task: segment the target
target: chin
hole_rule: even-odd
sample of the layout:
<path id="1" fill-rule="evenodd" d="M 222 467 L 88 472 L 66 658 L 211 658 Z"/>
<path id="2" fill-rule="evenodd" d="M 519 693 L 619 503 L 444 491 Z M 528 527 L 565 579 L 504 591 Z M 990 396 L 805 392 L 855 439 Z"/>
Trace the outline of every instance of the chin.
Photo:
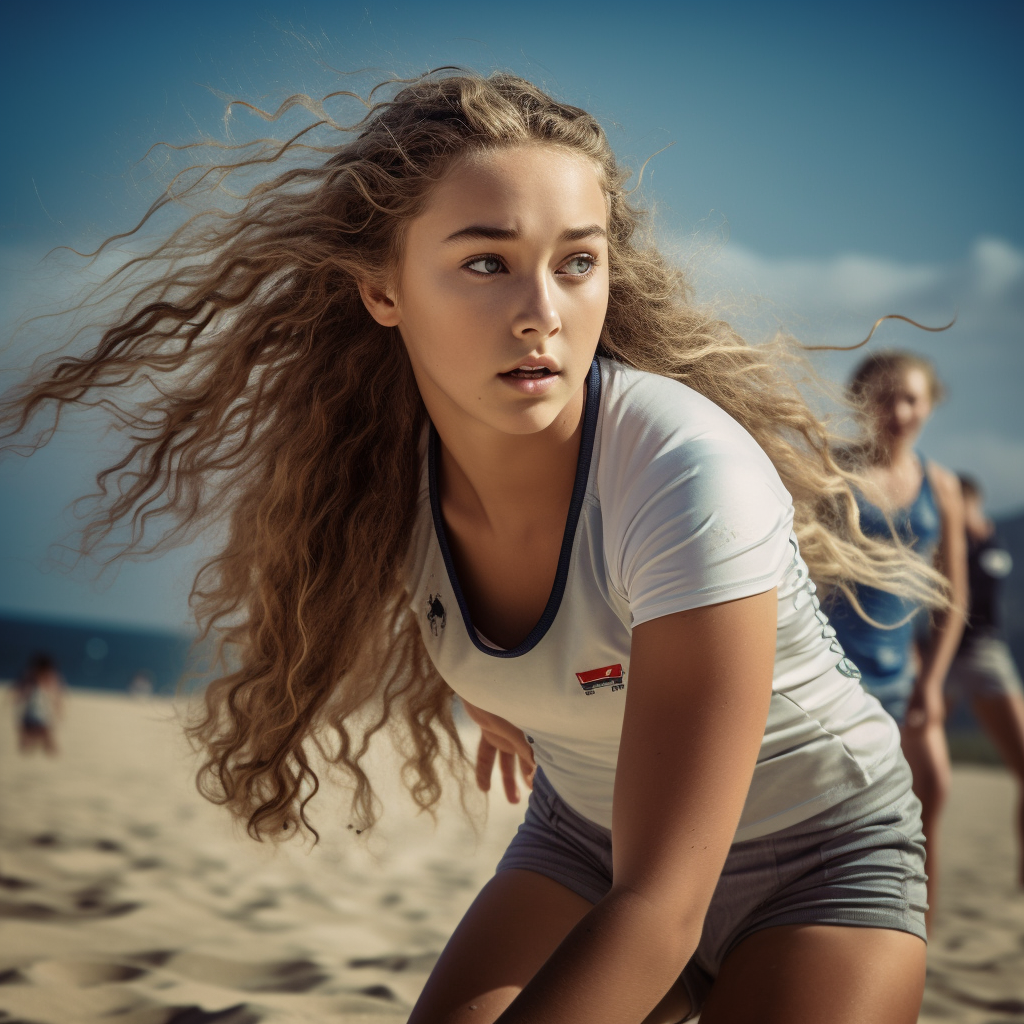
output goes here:
<path id="1" fill-rule="evenodd" d="M 500 422 L 493 424 L 497 429 L 509 435 L 526 436 L 543 432 L 554 422 L 561 409 L 537 409 L 529 411 L 502 417 Z"/>

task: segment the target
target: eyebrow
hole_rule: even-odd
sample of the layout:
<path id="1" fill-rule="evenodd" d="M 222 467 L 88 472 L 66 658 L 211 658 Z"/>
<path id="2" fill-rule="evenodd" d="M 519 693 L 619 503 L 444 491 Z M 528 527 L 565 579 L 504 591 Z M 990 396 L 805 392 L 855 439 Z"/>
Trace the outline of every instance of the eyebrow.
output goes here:
<path id="1" fill-rule="evenodd" d="M 514 229 L 480 225 L 472 225 L 453 233 L 444 240 L 444 244 L 468 240 L 516 241 L 521 237 L 520 232 Z M 599 224 L 593 224 L 580 227 L 566 229 L 559 237 L 559 241 L 566 242 L 580 241 L 592 237 L 607 237 L 607 232 Z"/>

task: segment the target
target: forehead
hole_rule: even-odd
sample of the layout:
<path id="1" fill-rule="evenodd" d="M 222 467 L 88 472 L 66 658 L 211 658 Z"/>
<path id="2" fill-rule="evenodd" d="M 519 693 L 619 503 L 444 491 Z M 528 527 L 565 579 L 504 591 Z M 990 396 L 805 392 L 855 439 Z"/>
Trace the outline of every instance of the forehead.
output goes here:
<path id="1" fill-rule="evenodd" d="M 594 223 L 607 226 L 608 204 L 597 167 L 591 160 L 561 147 L 534 144 L 475 153 L 459 160 L 436 187 L 424 210 L 411 224 L 414 229 L 419 221 L 420 234 L 450 233 L 468 225 L 479 224 L 524 232 L 543 231 L 560 234 L 565 228 Z"/>
<path id="2" fill-rule="evenodd" d="M 905 394 L 930 396 L 932 390 L 930 378 L 924 369 L 914 364 L 904 364 L 879 375 L 873 385 L 869 385 L 870 390 L 878 399 L 885 400 L 896 396 Z"/>
<path id="3" fill-rule="evenodd" d="M 930 394 L 931 388 L 927 373 L 920 366 L 908 365 L 901 376 L 900 382 L 903 389 L 915 395 Z"/>

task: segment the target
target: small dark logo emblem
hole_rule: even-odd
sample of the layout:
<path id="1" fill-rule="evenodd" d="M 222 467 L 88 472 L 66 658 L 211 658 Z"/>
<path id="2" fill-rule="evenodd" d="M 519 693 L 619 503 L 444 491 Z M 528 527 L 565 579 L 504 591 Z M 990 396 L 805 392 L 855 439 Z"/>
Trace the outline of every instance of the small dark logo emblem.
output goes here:
<path id="1" fill-rule="evenodd" d="M 430 594 L 428 598 L 427 607 L 427 617 L 432 634 L 436 637 L 446 627 L 446 611 L 440 599 L 440 594 Z"/>

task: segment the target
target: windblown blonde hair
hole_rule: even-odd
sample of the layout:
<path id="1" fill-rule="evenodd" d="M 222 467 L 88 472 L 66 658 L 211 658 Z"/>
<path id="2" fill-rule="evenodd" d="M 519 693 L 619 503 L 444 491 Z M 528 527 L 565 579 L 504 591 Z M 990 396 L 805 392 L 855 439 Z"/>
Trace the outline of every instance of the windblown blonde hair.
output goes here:
<path id="1" fill-rule="evenodd" d="M 356 280 L 387 284 L 400 264 L 404 228 L 457 160 L 475 151 L 528 144 L 558 145 L 593 162 L 609 201 L 610 303 L 597 351 L 623 363 L 684 382 L 710 398 L 744 425 L 768 454 L 793 497 L 801 550 L 818 584 L 846 589 L 862 581 L 930 603 L 942 602 L 942 579 L 909 551 L 864 537 L 851 490 L 857 475 L 833 460 L 831 432 L 811 410 L 794 381 L 792 345 L 751 346 L 713 315 L 693 305 L 685 279 L 651 244 L 645 215 L 631 204 L 626 179 L 596 119 L 510 74 L 480 77 L 446 68 L 409 82 L 387 83 L 370 95 L 365 116 L 352 126 L 337 125 L 308 97 L 293 97 L 268 119 L 301 105 L 315 113 L 311 124 L 287 140 L 218 148 L 221 158 L 179 175 L 129 236 L 173 204 L 209 203 L 151 251 L 127 261 L 111 280 L 129 280 L 142 271 L 88 355 L 53 359 L 14 394 L 1 409 L 9 437 L 23 430 L 40 409 L 103 405 L 113 411 L 129 442 L 124 458 L 98 477 L 107 505 L 83 536 L 89 550 L 121 523 L 132 524 L 132 550 L 151 520 L 170 522 L 173 536 L 213 521 L 227 529 L 222 549 L 199 572 L 191 595 L 201 632 L 221 639 L 224 674 L 205 691 L 205 710 L 190 732 L 206 754 L 197 782 L 204 795 L 229 807 L 258 839 L 310 827 L 305 807 L 319 784 L 311 759 L 315 748 L 348 772 L 354 784 L 354 812 L 363 824 L 373 821 L 376 801 L 361 762 L 373 733 L 396 722 L 404 739 L 406 781 L 416 803 L 430 809 L 442 792 L 438 760 L 457 766 L 462 758 L 449 688 L 432 668 L 403 588 L 402 568 L 415 511 L 425 413 L 399 333 L 375 323 L 360 300 Z M 235 206 L 225 209 L 209 199 L 237 181 L 246 183 Z M 335 132 L 336 143 L 311 143 L 311 130 Z"/>

